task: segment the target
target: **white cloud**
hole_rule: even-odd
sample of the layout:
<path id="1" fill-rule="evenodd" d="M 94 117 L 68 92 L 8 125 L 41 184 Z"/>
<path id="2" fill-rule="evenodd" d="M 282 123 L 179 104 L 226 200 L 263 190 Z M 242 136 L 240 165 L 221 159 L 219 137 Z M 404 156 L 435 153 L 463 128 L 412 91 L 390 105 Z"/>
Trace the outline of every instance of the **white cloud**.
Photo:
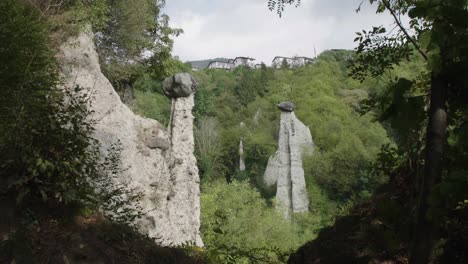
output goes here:
<path id="1" fill-rule="evenodd" d="M 170 16 L 172 26 L 181 28 L 186 32 L 175 40 L 174 53 L 183 60 L 193 60 L 223 57 L 250 56 L 269 64 L 275 55 L 292 56 L 297 55 L 314 57 L 314 45 L 318 53 L 326 49 L 339 48 L 352 49 L 355 45 L 353 41 L 356 31 L 369 28 L 374 25 L 388 25 L 392 22 L 390 16 L 385 14 L 375 15 L 375 6 L 363 6 L 362 11 L 356 14 L 355 9 L 359 6 L 360 0 L 303 0 L 301 6 L 297 8 L 291 7 L 287 8 L 282 18 L 279 18 L 275 12 L 270 12 L 267 7 L 267 0 L 168 0 L 164 11 Z"/>

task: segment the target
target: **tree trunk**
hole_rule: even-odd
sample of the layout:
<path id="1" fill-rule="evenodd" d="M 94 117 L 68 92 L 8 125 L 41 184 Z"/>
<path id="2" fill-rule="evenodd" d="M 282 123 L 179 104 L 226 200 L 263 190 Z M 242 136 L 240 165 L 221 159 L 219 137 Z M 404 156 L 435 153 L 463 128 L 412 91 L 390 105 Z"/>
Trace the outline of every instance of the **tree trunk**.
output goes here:
<path id="1" fill-rule="evenodd" d="M 432 72 L 429 117 L 425 152 L 425 165 L 423 177 L 419 192 L 419 202 L 413 243 L 410 254 L 410 264 L 427 264 L 431 255 L 437 224 L 428 214 L 430 209 L 429 198 L 432 191 L 436 184 L 440 183 L 442 170 L 444 148 L 446 139 L 447 117 L 447 95 L 448 83 L 443 74 Z"/>

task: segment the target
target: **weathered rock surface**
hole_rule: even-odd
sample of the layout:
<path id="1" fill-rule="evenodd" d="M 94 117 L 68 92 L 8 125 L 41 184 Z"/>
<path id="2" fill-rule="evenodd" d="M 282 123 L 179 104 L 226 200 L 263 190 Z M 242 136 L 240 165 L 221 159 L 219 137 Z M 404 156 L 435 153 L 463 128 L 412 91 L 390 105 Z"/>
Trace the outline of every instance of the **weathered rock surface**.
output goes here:
<path id="1" fill-rule="evenodd" d="M 91 33 L 82 33 L 77 37 L 72 38 L 61 47 L 59 58 L 62 63 L 61 68 L 65 90 L 80 85 L 90 96 L 90 107 L 93 112 L 90 117 L 96 122 L 94 136 L 102 145 L 103 155 L 111 145 L 120 142 L 122 148 L 121 157 L 121 166 L 125 169 L 119 177 L 118 181 L 125 184 L 131 189 L 144 194 L 140 205 L 148 212 L 142 219 L 137 220 L 137 225 L 142 233 L 147 234 L 163 245 L 175 245 L 184 243 L 189 241 L 201 246 L 202 244 L 199 233 L 199 196 L 198 173 L 193 154 L 193 136 L 191 108 L 193 104 L 193 95 L 183 99 L 180 103 L 175 105 L 172 138 L 170 133 L 161 124 L 154 120 L 137 116 L 122 102 L 106 77 L 102 74 Z M 184 161 L 180 164 L 176 162 L 179 158 Z"/>
<path id="2" fill-rule="evenodd" d="M 277 105 L 277 107 L 282 111 L 290 112 L 294 111 L 296 107 L 294 103 L 290 102 L 283 102 Z"/>
<path id="3" fill-rule="evenodd" d="M 174 225 L 180 227 L 178 236 L 185 237 L 178 244 L 188 241 L 194 241 L 196 245 L 203 245 L 199 234 L 200 218 L 200 196 L 199 185 L 200 181 L 196 161 L 194 154 L 193 117 L 192 110 L 194 106 L 194 93 L 198 84 L 189 73 L 182 73 L 166 79 L 163 85 L 165 91 L 177 91 L 181 87 L 191 87 L 190 94 L 187 96 L 172 98 L 171 121 L 169 125 L 171 137 L 171 145 L 173 158 L 176 162 L 171 171 L 171 182 L 173 183 L 172 196 L 167 198 L 171 207 L 169 211 L 169 217 Z M 172 78 L 175 81 L 170 84 L 167 80 Z M 197 232 L 193 232 L 195 227 Z"/>
<path id="4" fill-rule="evenodd" d="M 258 125 L 259 121 L 262 117 L 262 111 L 260 107 L 256 112 L 253 118 L 253 123 L 256 125 Z"/>
<path id="5" fill-rule="evenodd" d="M 198 85 L 195 79 L 188 73 L 180 73 L 165 79 L 162 84 L 165 95 L 171 98 L 187 97 L 194 93 Z"/>
<path id="6" fill-rule="evenodd" d="M 244 153 L 243 140 L 241 137 L 239 145 L 239 170 L 241 171 L 245 171 L 246 167 L 245 164 Z"/>
<path id="7" fill-rule="evenodd" d="M 280 129 L 278 143 L 278 149 L 269 159 L 267 167 L 264 174 L 264 181 L 267 186 L 272 186 L 276 185 L 277 190 L 276 195 L 276 205 L 277 209 L 283 211 L 286 217 L 292 212 L 303 212 L 308 211 L 309 202 L 307 194 L 302 161 L 303 153 L 313 154 L 314 145 L 310 131 L 295 115 L 294 112 L 287 110 L 281 110 Z M 289 106 L 287 109 L 291 109 Z"/>
<path id="8" fill-rule="evenodd" d="M 240 138 L 239 147 L 239 170 L 241 171 L 245 171 L 246 168 L 244 154 L 243 138 Z M 241 129 L 243 129 L 245 128 L 245 124 L 246 123 L 242 122 L 240 124 Z"/>

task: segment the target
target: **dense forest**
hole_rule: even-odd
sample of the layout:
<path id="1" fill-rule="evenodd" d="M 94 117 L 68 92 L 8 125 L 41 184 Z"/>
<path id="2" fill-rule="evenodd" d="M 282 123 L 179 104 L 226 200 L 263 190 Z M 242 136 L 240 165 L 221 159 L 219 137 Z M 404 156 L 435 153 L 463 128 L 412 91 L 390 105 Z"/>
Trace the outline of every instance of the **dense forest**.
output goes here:
<path id="1" fill-rule="evenodd" d="M 241 66 L 231 70 L 215 69 L 193 70 L 190 62 L 182 62 L 172 55 L 173 39 L 184 31 L 169 26 L 169 17 L 161 13 L 165 1 L 139 0 L 77 0 L 71 1 L 5 0 L 0 3 L 0 208 L 3 213 L 0 224 L 0 263 L 68 263 L 61 254 L 78 251 L 85 245 L 83 263 L 105 256 L 114 263 L 466 263 L 468 250 L 467 83 L 468 4 L 466 0 L 370 1 L 379 13 L 395 18 L 396 30 L 371 25 L 356 34 L 356 50 L 326 50 L 305 66 L 272 68 L 263 64 L 259 70 Z M 129 205 L 141 198 L 114 184 L 107 175 L 119 174 L 119 146 L 113 146 L 106 157 L 100 157 L 98 142 L 92 138 L 93 121 L 88 119 L 87 98 L 80 95 L 81 87 L 71 91 L 60 90 L 60 70 L 56 53 L 62 42 L 84 30 L 93 30 L 102 70 L 124 102 L 138 115 L 157 120 L 166 127 L 171 121 L 171 100 L 165 96 L 162 83 L 165 78 L 180 72 L 189 72 L 199 84 L 195 97 L 195 150 L 200 178 L 202 248 L 189 244 L 169 248 L 156 245 L 150 238 L 138 233 L 133 223 L 145 213 Z M 275 209 L 275 189 L 264 184 L 263 177 L 268 160 L 277 148 L 280 114 L 276 105 L 285 101 L 295 102 L 295 114 L 310 129 L 315 146 L 314 154 L 303 157 L 309 207 L 308 212 L 294 214 L 289 220 Z M 281 15 L 288 5 L 300 4 L 300 1 L 265 1 L 271 10 Z M 246 170 L 239 169 L 239 140 L 243 142 Z M 408 29 L 402 24 L 401 15 L 409 18 Z M 70 236 L 73 240 L 67 249 L 63 245 Z"/>

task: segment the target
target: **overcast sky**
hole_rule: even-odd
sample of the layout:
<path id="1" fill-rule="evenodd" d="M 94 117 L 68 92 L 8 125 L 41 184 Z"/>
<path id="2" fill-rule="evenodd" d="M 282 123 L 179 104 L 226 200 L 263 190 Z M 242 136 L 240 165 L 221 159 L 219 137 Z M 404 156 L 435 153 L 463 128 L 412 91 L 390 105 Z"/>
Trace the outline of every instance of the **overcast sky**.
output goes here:
<path id="1" fill-rule="evenodd" d="M 232 58 L 239 56 L 248 56 L 256 58 L 258 62 L 270 63 L 274 56 L 314 56 L 314 46 L 317 53 L 329 49 L 351 49 L 355 47 L 353 40 L 357 31 L 379 25 L 390 25 L 392 21 L 388 14 L 375 14 L 375 6 L 370 6 L 366 0 L 359 13 L 355 12 L 361 0 L 302 0 L 302 5 L 297 8 L 293 6 L 287 7 L 284 14 L 280 19 L 275 12 L 270 12 L 267 7 L 268 0 L 166 0 L 166 6 L 164 12 L 170 16 L 172 26 L 184 29 L 184 34 L 175 39 L 174 52 L 182 61 L 207 59 L 219 57 Z"/>

